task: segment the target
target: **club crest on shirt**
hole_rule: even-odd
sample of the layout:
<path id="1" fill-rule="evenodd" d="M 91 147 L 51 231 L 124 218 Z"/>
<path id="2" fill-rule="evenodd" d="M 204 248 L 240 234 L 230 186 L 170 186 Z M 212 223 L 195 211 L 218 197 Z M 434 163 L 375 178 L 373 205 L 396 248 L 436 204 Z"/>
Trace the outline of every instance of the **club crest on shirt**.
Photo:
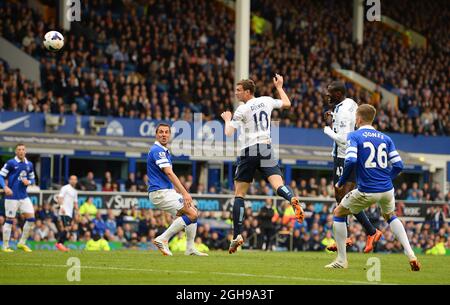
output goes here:
<path id="1" fill-rule="evenodd" d="M 22 179 L 27 177 L 27 171 L 23 170 L 22 170 L 19 175 L 18 180 L 22 180 Z"/>
<path id="2" fill-rule="evenodd" d="M 159 158 L 164 159 L 162 158 L 166 158 L 166 156 L 165 152 L 159 152 Z"/>

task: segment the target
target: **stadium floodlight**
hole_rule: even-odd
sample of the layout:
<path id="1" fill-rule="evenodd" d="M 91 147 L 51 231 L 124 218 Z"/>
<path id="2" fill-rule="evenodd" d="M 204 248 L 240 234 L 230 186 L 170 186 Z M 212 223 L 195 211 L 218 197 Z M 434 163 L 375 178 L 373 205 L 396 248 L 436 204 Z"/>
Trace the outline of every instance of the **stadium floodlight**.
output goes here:
<path id="1" fill-rule="evenodd" d="M 94 117 L 90 117 L 89 124 L 90 129 L 90 133 L 93 135 L 97 135 L 101 128 L 106 128 L 108 123 L 107 119 L 103 118 Z"/>
<path id="2" fill-rule="evenodd" d="M 65 125 L 65 117 L 63 116 L 46 114 L 45 117 L 45 126 L 46 132 L 55 132 L 58 130 L 59 126 L 61 126 Z"/>

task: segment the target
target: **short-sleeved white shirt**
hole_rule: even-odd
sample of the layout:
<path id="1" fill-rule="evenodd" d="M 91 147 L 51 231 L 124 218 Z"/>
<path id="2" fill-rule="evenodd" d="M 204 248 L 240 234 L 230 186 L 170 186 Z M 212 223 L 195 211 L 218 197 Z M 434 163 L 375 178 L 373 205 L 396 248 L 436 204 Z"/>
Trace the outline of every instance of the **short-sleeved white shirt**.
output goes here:
<path id="1" fill-rule="evenodd" d="M 282 108 L 282 101 L 268 96 L 261 96 L 263 97 L 254 98 L 239 106 L 236 110 L 231 121 L 231 126 L 239 130 L 239 143 L 240 149 L 244 149 L 247 147 L 260 143 L 271 143 L 271 114 L 273 109 Z"/>
<path id="2" fill-rule="evenodd" d="M 72 218 L 73 216 L 74 203 L 78 201 L 78 194 L 77 189 L 73 188 L 69 183 L 61 188 L 60 192 L 57 197 L 63 198 L 63 202 L 61 207 L 65 210 L 63 214 L 60 209 L 60 215 L 68 216 Z"/>

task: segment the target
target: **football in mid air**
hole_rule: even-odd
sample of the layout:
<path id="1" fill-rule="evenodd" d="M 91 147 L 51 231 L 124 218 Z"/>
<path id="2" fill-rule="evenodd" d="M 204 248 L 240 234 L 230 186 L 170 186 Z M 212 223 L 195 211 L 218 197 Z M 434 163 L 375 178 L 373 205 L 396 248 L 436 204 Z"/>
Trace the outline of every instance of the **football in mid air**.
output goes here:
<path id="1" fill-rule="evenodd" d="M 50 31 L 45 34 L 43 43 L 46 49 L 53 52 L 59 51 L 64 45 L 64 36 L 60 33 L 57 31 Z"/>

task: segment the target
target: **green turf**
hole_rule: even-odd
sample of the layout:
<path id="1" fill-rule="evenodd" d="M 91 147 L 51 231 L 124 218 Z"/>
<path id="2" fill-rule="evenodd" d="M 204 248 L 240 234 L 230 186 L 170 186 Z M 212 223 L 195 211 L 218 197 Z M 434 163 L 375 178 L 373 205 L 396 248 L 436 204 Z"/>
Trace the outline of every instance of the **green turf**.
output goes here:
<path id="1" fill-rule="evenodd" d="M 450 284 L 450 256 L 437 257 L 433 256 L 419 256 L 423 269 L 419 272 L 411 272 L 406 256 L 398 254 L 349 254 L 349 268 L 345 270 L 327 270 L 322 267 L 334 260 L 335 254 L 312 252 L 276 252 L 242 251 L 232 255 L 225 252 L 211 252 L 209 257 L 187 257 L 180 253 L 175 253 L 173 257 L 164 257 L 155 251 L 124 251 L 90 252 L 73 251 L 69 253 L 50 251 L 35 251 L 31 253 L 18 252 L 10 253 L 0 253 L 0 284 L 144 284 L 359 284 L 372 283 L 367 280 L 367 258 L 378 257 L 381 263 L 381 284 Z M 71 257 L 78 257 L 81 263 L 81 282 L 69 282 L 66 276 L 68 268 L 66 260 Z"/>

